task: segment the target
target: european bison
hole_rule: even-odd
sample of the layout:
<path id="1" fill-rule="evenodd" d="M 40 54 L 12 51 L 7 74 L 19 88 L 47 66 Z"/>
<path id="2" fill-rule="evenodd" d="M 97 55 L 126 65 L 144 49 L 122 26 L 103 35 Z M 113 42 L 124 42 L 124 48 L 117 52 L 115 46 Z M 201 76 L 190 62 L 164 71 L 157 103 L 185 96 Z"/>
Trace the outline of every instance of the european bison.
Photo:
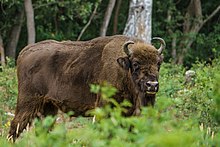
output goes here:
<path id="1" fill-rule="evenodd" d="M 159 49 L 136 38 L 132 38 L 121 35 L 115 35 L 117 36 L 101 37 L 88 41 L 65 41 L 61 42 L 50 40 L 42 41 L 26 47 L 21 51 L 18 57 L 17 62 L 18 92 L 17 107 L 16 106 L 15 116 L 11 123 L 9 134 L 9 138 L 13 138 L 14 141 L 30 122 L 36 117 L 51 115 L 56 115 L 59 109 L 64 112 L 73 111 L 75 116 L 84 115 L 86 111 L 94 108 L 97 106 L 101 106 L 101 102 L 96 104 L 98 96 L 90 92 L 90 83 L 102 84 L 104 80 L 118 89 L 117 93 L 114 97 L 119 103 L 126 99 L 132 103 L 132 107 L 129 107 L 125 116 L 136 115 L 140 114 L 140 106 L 154 105 L 155 101 L 155 95 L 159 88 L 158 78 L 160 66 L 162 62 L 163 58 L 161 54 L 165 46 L 164 40 L 160 38 L 154 38 L 160 41 L 161 44 Z"/>

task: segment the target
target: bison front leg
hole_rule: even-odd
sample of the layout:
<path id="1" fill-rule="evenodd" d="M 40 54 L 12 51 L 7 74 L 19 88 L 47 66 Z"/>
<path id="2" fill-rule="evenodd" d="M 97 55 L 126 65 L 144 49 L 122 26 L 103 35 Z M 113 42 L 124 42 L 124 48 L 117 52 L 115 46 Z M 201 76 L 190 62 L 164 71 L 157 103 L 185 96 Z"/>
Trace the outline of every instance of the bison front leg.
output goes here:
<path id="1" fill-rule="evenodd" d="M 16 115 L 15 114 L 15 118 L 11 121 L 11 124 L 8 137 L 9 140 L 13 139 L 14 142 L 18 136 L 19 138 L 20 133 L 32 122 L 33 116 L 30 114 L 23 112 L 21 112 L 19 113 Z"/>
<path id="2" fill-rule="evenodd" d="M 35 118 L 40 114 L 40 110 L 42 106 L 42 102 L 44 101 L 38 100 L 41 98 L 33 98 L 35 99 L 24 100 L 19 102 L 20 101 L 18 101 L 17 105 L 14 119 L 11 122 L 8 138 L 9 140 L 13 139 L 11 140 L 15 141 L 27 126 L 31 125 L 32 122 L 34 118 Z"/>

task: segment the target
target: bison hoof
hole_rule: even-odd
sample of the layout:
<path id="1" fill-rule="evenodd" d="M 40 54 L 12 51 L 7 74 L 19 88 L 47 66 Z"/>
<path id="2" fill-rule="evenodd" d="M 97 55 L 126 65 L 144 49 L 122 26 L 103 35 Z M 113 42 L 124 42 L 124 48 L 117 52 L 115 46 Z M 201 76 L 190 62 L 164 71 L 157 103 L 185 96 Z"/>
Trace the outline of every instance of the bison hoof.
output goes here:
<path id="1" fill-rule="evenodd" d="M 13 135 L 9 135 L 11 134 L 7 135 L 7 141 L 12 142 L 14 142 L 14 139 Z"/>

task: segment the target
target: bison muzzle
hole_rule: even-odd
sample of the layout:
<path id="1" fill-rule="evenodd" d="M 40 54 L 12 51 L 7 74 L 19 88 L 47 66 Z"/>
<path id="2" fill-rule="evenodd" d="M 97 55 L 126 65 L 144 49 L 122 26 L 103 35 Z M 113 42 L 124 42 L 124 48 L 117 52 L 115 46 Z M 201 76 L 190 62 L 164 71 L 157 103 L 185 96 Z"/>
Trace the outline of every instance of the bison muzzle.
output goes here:
<path id="1" fill-rule="evenodd" d="M 155 95 L 159 88 L 158 78 L 160 66 L 163 60 L 162 52 L 165 47 L 165 43 L 163 39 L 157 37 L 152 39 L 160 41 L 160 48 L 156 49 L 153 45 L 147 44 L 142 40 L 121 35 L 115 35 L 117 36 L 101 37 L 86 41 L 64 41 L 60 42 L 52 40 L 47 40 L 30 45 L 24 48 L 20 53 L 17 60 L 18 94 L 17 104 L 14 118 L 11 123 L 9 134 L 9 138 L 15 140 L 26 127 L 31 124 L 32 120 L 37 117 L 44 117 L 50 115 L 56 115 L 59 110 L 65 112 L 74 111 L 74 116 L 85 115 L 85 111 L 100 107 L 104 104 L 101 99 L 97 104 L 98 95 L 91 93 L 89 85 L 93 83 L 98 84 L 106 82 L 119 89 L 114 97 L 119 103 L 127 99 L 133 106 L 128 107 L 125 116 L 135 115 L 139 115 L 142 106 L 154 105 L 155 101 Z"/>

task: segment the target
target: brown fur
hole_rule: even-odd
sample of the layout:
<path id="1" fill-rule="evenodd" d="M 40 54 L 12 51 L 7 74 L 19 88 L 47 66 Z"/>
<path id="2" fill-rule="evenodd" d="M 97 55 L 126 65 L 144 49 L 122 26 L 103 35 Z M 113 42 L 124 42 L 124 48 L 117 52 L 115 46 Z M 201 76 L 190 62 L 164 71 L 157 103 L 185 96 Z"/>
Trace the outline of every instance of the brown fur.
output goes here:
<path id="1" fill-rule="evenodd" d="M 25 47 L 20 53 L 17 61 L 18 93 L 17 105 L 14 119 L 12 120 L 9 135 L 16 139 L 26 126 L 36 117 L 51 115 L 56 115 L 59 108 L 62 112 L 74 111 L 74 116 L 85 115 L 85 111 L 95 108 L 97 99 L 97 95 L 90 93 L 89 84 L 95 83 L 100 84 L 106 81 L 114 86 L 119 90 L 115 98 L 119 103 L 125 99 L 129 100 L 133 105 L 128 111 L 126 115 L 131 115 L 140 110 L 140 101 L 135 84 L 132 80 L 132 76 L 130 72 L 120 67 L 117 61 L 118 58 L 127 56 L 122 50 L 122 46 L 127 40 L 132 40 L 136 42 L 134 45 L 129 45 L 133 52 L 133 55 L 128 59 L 132 61 L 137 59 L 140 63 L 142 71 L 140 75 L 145 75 L 146 73 L 158 75 L 157 64 L 159 57 L 157 50 L 152 45 L 146 44 L 142 41 L 137 39 L 118 35 L 119 36 L 101 37 L 88 41 L 78 42 L 67 41 L 59 42 L 51 40 L 44 41 Z M 146 99 L 146 104 L 154 104 L 155 96 L 149 96 Z M 15 132 L 19 123 L 18 133 Z"/>

